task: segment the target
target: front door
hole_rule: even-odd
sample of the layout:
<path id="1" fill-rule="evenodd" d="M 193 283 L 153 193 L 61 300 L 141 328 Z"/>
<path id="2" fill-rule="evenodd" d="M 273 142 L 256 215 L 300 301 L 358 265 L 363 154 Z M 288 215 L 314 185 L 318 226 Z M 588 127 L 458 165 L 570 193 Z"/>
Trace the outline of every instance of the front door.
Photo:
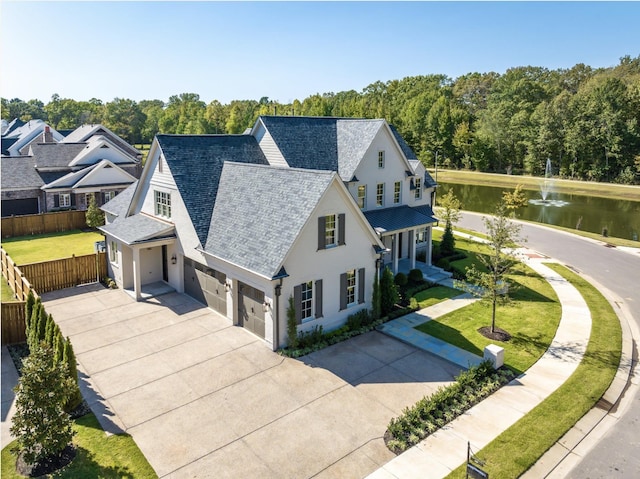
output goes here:
<path id="1" fill-rule="evenodd" d="M 169 281 L 168 276 L 168 254 L 167 245 L 162 245 L 162 266 L 163 270 L 162 273 L 163 281 L 167 282 Z"/>

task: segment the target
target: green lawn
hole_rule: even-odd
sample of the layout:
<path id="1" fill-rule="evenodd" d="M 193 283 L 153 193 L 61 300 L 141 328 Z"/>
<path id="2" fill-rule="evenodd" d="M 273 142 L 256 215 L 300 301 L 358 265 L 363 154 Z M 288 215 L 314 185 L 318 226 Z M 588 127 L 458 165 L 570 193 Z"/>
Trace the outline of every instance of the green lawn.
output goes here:
<path id="1" fill-rule="evenodd" d="M 508 343 L 497 343 L 505 349 L 505 364 L 519 374 L 529 368 L 544 352 L 554 337 L 561 315 L 561 306 L 555 293 L 548 282 L 528 267 L 520 264 L 509 278 L 514 285 L 511 295 L 512 303 L 497 307 L 496 326 L 509 332 L 513 337 Z M 485 337 L 479 333 L 478 328 L 491 325 L 491 305 L 481 302 L 476 303 L 425 323 L 416 328 L 420 331 L 448 342 L 482 357 L 485 346 L 496 342 Z"/>
<path id="2" fill-rule="evenodd" d="M 16 264 L 20 265 L 69 257 L 90 254 L 94 253 L 94 242 L 104 240 L 103 235 L 97 232 L 85 232 L 78 230 L 34 236 L 26 236 L 6 239 L 2 240 L 2 246 Z"/>
<path id="3" fill-rule="evenodd" d="M 420 308 L 425 308 L 446 300 L 463 294 L 461 291 L 444 286 L 435 286 L 425 290 L 421 291 L 414 295 L 413 297 L 418 301 Z"/>
<path id="4" fill-rule="evenodd" d="M 493 478 L 511 478 L 518 477 L 526 471 L 587 412 L 593 407 L 606 391 L 614 377 L 621 357 L 621 330 L 619 320 L 611 306 L 598 290 L 578 275 L 557 264 L 547 265 L 558 272 L 576 287 L 585 300 L 591 312 L 592 322 L 591 333 L 585 356 L 573 375 L 559 388 L 533 410 L 480 451 L 476 455 L 487 463 L 483 468 Z M 447 476 L 456 479 L 466 477 L 464 464 Z"/>
<path id="5" fill-rule="evenodd" d="M 129 434 L 107 436 L 93 414 L 88 414 L 75 421 L 74 429 L 77 433 L 72 440 L 77 448 L 77 454 L 74 460 L 62 470 L 48 477 L 61 479 L 66 478 L 114 478 L 157 478 L 157 476 Z M 1 455 L 1 478 L 6 479 L 16 479 L 25 477 L 18 474 L 15 469 L 16 458 L 10 449 L 15 446 L 15 441 L 3 449 Z"/>
<path id="6" fill-rule="evenodd" d="M 13 292 L 4 278 L 3 276 L 0 282 L 1 292 L 1 301 L 4 302 L 9 302 L 16 301 L 16 299 L 13 293 Z"/>

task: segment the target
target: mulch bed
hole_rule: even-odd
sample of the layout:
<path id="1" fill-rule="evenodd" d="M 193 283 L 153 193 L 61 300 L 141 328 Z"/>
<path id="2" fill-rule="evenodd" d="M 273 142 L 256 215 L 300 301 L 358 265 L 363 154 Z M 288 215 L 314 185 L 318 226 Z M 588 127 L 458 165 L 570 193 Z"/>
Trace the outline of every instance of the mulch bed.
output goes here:
<path id="1" fill-rule="evenodd" d="M 503 342 L 508 342 L 511 338 L 511 334 L 501 328 L 495 327 L 493 333 L 490 326 L 486 326 L 478 329 L 478 332 L 484 336 L 490 339 Z"/>
<path id="2" fill-rule="evenodd" d="M 28 477 L 38 477 L 53 473 L 69 464 L 76 457 L 76 448 L 71 445 L 68 445 L 59 456 L 51 457 L 45 459 L 35 464 L 27 464 L 21 454 L 18 458 L 16 464 L 16 470 L 21 474 Z"/>

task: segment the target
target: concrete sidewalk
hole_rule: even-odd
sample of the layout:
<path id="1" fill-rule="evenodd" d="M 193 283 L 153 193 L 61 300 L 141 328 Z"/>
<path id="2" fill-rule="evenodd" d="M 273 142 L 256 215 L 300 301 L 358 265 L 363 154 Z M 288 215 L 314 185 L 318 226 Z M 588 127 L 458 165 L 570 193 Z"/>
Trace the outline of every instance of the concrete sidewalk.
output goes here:
<path id="1" fill-rule="evenodd" d="M 562 306 L 562 317 L 555 336 L 548 350 L 529 370 L 446 426 L 368 476 L 372 479 L 383 479 L 400 478 L 404 479 L 428 477 L 432 479 L 444 477 L 466 461 L 467 441 L 476 452 L 481 449 L 530 411 L 566 381 L 575 370 L 583 357 L 590 336 L 591 322 L 590 312 L 580 293 L 567 281 L 541 262 L 550 260 L 529 250 L 521 249 L 516 252 L 529 266 L 541 275 L 550 283 L 557 295 Z M 430 343 L 416 334 L 416 346 L 428 348 Z"/>

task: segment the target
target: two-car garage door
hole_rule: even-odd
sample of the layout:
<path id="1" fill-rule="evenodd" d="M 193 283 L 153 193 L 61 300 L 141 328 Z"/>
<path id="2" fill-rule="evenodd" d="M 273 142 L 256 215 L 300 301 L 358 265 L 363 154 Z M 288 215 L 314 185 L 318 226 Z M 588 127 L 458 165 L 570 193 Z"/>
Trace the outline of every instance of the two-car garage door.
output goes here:
<path id="1" fill-rule="evenodd" d="M 227 279 L 225 274 L 208 267 L 185 257 L 184 262 L 184 283 L 185 293 L 225 316 L 227 315 L 227 308 L 225 284 Z M 238 281 L 238 303 L 237 308 L 238 324 L 262 338 L 265 338 L 264 299 L 264 292 Z"/>
<path id="2" fill-rule="evenodd" d="M 225 316 L 227 315 L 226 292 L 225 288 L 226 278 L 225 274 L 194 261 L 188 258 L 184 258 L 184 281 L 185 293 Z"/>

